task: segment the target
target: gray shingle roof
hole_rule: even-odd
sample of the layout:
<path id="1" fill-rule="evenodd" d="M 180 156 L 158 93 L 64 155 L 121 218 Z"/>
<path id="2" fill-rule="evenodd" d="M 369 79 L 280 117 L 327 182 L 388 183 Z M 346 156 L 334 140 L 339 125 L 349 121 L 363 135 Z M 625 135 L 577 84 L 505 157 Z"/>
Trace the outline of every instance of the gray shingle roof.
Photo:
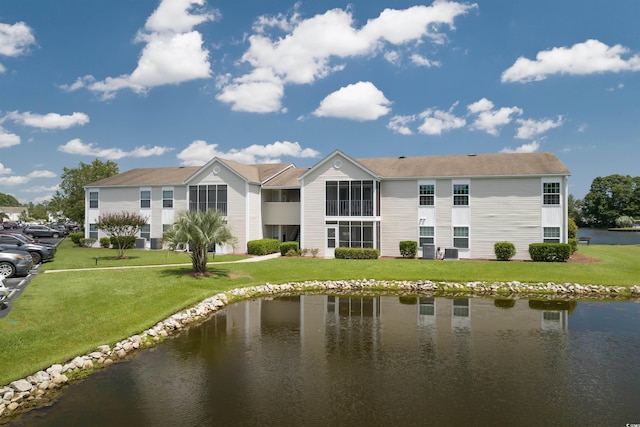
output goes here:
<path id="1" fill-rule="evenodd" d="M 556 175 L 569 175 L 570 171 L 566 167 L 553 153 L 543 152 L 537 153 L 509 153 L 466 155 L 434 156 L 379 158 L 355 159 L 363 166 L 383 178 L 434 177 L 464 177 L 487 176 Z"/>
<path id="2" fill-rule="evenodd" d="M 476 177 L 483 176 L 569 175 L 570 171 L 566 167 L 553 153 L 543 152 L 541 153 L 509 153 L 466 155 L 404 157 L 355 159 L 363 166 L 382 178 Z M 185 167 L 138 168 L 92 183 L 88 187 L 160 185 L 183 185 L 186 180 L 202 168 L 198 166 Z M 257 164 L 249 165 L 222 159 L 218 160 L 250 181 L 264 183 L 269 187 L 296 187 L 300 185 L 298 178 L 310 169 L 290 167 L 292 163 Z"/>

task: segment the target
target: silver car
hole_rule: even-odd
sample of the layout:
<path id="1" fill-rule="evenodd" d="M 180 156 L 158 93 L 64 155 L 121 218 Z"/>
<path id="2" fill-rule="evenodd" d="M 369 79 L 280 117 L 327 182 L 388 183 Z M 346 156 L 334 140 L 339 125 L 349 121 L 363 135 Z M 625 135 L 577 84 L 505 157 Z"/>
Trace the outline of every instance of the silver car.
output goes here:
<path id="1" fill-rule="evenodd" d="M 0 276 L 0 307 L 8 298 L 10 290 L 6 287 L 5 283 L 5 279 L 4 276 Z"/>
<path id="2" fill-rule="evenodd" d="M 22 276 L 26 276 L 33 266 L 33 259 L 30 253 L 25 251 L 2 248 L 0 246 L 0 276 L 7 277 Z"/>

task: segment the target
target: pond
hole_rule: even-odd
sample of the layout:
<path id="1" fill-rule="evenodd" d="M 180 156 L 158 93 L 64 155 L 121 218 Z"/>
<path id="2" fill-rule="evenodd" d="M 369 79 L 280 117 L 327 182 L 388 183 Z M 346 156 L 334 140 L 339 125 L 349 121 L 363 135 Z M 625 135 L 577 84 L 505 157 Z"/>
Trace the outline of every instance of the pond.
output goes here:
<path id="1" fill-rule="evenodd" d="M 580 228 L 577 235 L 579 237 L 591 237 L 591 244 L 618 245 L 633 245 L 640 244 L 640 229 L 637 231 L 610 231 L 606 229 Z"/>
<path id="2" fill-rule="evenodd" d="M 126 426 L 133 425 L 166 426 L 315 426 L 338 425 L 361 426 L 412 425 L 620 425 L 640 422 L 640 304 L 636 302 L 546 301 L 380 296 L 373 297 L 310 295 L 248 301 L 230 306 L 201 325 L 189 329 L 178 336 L 68 386 L 52 406 L 31 411 L 12 421 L 11 426 Z"/>

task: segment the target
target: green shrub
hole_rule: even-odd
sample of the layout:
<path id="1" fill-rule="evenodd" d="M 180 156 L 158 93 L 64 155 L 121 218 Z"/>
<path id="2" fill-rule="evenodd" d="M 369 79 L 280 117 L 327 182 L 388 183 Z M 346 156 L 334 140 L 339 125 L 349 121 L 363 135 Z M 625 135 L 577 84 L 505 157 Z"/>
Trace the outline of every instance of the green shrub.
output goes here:
<path id="1" fill-rule="evenodd" d="M 81 238 L 79 243 L 80 245 L 80 246 L 88 248 L 92 247 L 96 240 L 95 238 Z"/>
<path id="2" fill-rule="evenodd" d="M 399 243 L 399 247 L 400 253 L 403 258 L 415 258 L 417 253 L 417 242 L 415 241 L 400 241 Z"/>
<path id="3" fill-rule="evenodd" d="M 515 306 L 516 300 L 514 299 L 495 299 L 494 302 L 494 306 L 498 308 L 509 309 L 509 308 L 513 308 Z"/>
<path id="4" fill-rule="evenodd" d="M 311 254 L 313 258 L 317 257 L 317 256 L 319 252 L 319 248 L 312 248 L 310 251 Z"/>
<path id="5" fill-rule="evenodd" d="M 513 243 L 506 241 L 503 241 L 494 243 L 494 250 L 497 260 L 502 261 L 509 261 L 515 256 L 516 252 L 515 246 Z"/>
<path id="6" fill-rule="evenodd" d="M 247 242 L 247 253 L 251 255 L 266 255 L 279 252 L 280 245 L 280 241 L 276 239 L 261 239 Z"/>
<path id="7" fill-rule="evenodd" d="M 299 256 L 300 254 L 299 242 L 295 241 L 286 241 L 288 242 L 284 242 L 280 243 L 279 249 L 282 256 Z M 292 253 L 291 255 L 289 254 Z"/>
<path id="8" fill-rule="evenodd" d="M 114 248 L 118 248 L 122 245 L 121 249 L 128 250 L 126 249 L 131 249 L 135 247 L 136 236 L 111 236 L 110 239 L 111 244 Z M 120 241 L 120 245 L 119 244 Z"/>
<path id="9" fill-rule="evenodd" d="M 80 246 L 81 244 L 80 240 L 84 238 L 84 233 L 82 232 L 73 232 L 68 235 L 69 239 L 76 245 Z"/>
<path id="10" fill-rule="evenodd" d="M 577 238 L 569 238 L 568 241 L 571 248 L 571 254 L 575 253 L 578 249 L 579 239 Z"/>
<path id="11" fill-rule="evenodd" d="M 574 219 L 569 217 L 568 222 L 568 237 L 571 238 L 576 238 L 577 236 L 578 231 L 578 227 Z"/>
<path id="12" fill-rule="evenodd" d="M 571 254 L 571 247 L 569 244 L 557 243 L 534 243 L 529 245 L 529 253 L 532 260 L 539 262 L 566 262 L 569 258 Z"/>
<path id="13" fill-rule="evenodd" d="M 338 259 L 377 259 L 379 256 L 379 250 L 371 248 L 355 248 L 339 247 L 335 249 L 334 256 Z"/>
<path id="14" fill-rule="evenodd" d="M 111 245 L 111 239 L 108 237 L 103 237 L 99 239 L 100 246 L 103 248 L 109 248 Z"/>

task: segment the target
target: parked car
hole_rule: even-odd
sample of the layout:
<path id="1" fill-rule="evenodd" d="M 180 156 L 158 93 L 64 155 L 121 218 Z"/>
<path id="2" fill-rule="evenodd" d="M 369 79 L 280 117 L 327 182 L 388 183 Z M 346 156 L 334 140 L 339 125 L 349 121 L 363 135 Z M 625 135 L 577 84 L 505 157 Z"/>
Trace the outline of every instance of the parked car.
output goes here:
<path id="1" fill-rule="evenodd" d="M 59 223 L 57 224 L 50 224 L 49 227 L 55 230 L 58 230 L 60 234 L 60 236 L 67 236 L 69 233 L 69 231 L 65 224 Z"/>
<path id="2" fill-rule="evenodd" d="M 0 276 L 8 277 L 21 276 L 26 276 L 33 266 L 33 260 L 30 254 L 27 251 L 8 249 L 0 247 Z"/>
<path id="3" fill-rule="evenodd" d="M 31 237 L 40 237 L 59 238 L 61 234 L 58 230 L 42 225 L 29 225 L 23 229 L 23 233 Z"/>
<path id="4" fill-rule="evenodd" d="M 11 234 L 16 235 L 23 240 L 25 240 L 29 243 L 31 243 L 55 247 L 55 244 L 49 241 L 45 241 L 30 237 L 23 233 L 22 229 L 18 229 L 20 230 L 0 230 L 0 234 Z"/>
<path id="5" fill-rule="evenodd" d="M 19 250 L 26 251 L 32 256 L 34 265 L 43 262 L 53 260 L 56 250 L 56 248 L 50 245 L 44 245 L 30 242 L 26 239 L 27 235 L 23 237 L 18 234 L 0 233 L 0 247 Z"/>
<path id="6" fill-rule="evenodd" d="M 0 276 L 0 307 L 8 298 L 10 290 L 6 287 L 5 281 L 5 277 L 4 276 Z"/>

